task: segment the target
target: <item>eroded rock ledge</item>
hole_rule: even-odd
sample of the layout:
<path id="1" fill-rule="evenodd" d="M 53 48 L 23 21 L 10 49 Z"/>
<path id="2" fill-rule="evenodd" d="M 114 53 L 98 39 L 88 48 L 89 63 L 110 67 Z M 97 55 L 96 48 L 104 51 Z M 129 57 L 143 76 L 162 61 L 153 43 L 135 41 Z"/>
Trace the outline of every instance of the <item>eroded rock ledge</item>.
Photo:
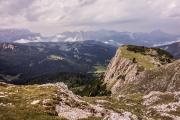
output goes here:
<path id="1" fill-rule="evenodd" d="M 96 117 L 101 118 L 105 120 L 115 120 L 119 119 L 124 120 L 138 120 L 136 115 L 134 115 L 131 113 L 130 112 L 118 113 L 112 110 L 104 108 L 104 107 L 99 104 L 91 104 L 83 100 L 82 99 L 81 97 L 72 93 L 72 91 L 68 90 L 68 87 L 63 83 L 59 83 L 55 85 L 59 88 L 59 89 L 57 93 L 59 100 L 59 104 L 57 104 L 55 109 L 58 114 L 58 116 L 66 118 L 70 120 L 76 120 L 84 118 L 92 117 Z"/>

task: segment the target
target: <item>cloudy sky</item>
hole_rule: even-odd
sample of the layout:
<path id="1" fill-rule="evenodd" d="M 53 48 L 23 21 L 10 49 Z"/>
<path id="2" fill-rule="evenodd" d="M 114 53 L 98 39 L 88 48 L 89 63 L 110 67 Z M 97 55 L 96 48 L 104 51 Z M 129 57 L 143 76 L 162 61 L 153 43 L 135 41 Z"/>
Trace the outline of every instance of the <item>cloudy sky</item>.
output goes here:
<path id="1" fill-rule="evenodd" d="M 0 0 L 0 28 L 27 28 L 33 31 L 42 33 L 48 35 L 65 31 L 86 30 L 90 30 L 105 29 L 123 31 L 133 31 L 131 32 L 139 31 L 144 32 L 150 31 L 155 29 L 159 29 L 176 34 L 180 34 L 180 0 Z"/>

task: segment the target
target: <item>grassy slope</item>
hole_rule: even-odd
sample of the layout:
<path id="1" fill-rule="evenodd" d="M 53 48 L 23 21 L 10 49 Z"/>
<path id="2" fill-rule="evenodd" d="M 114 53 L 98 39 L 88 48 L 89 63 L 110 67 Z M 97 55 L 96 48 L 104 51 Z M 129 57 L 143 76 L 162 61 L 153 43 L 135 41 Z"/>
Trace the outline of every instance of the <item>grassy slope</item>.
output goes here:
<path id="1" fill-rule="evenodd" d="M 33 85 L 29 85 L 27 86 L 14 86 L 6 87 L 0 86 L 0 103 L 2 103 L 7 106 L 4 106 L 0 105 L 0 116 L 1 120 L 64 120 L 64 118 L 62 118 L 58 117 L 54 109 L 55 104 L 58 104 L 58 99 L 56 95 L 57 88 L 53 86 L 43 86 Z M 95 104 L 99 104 L 103 106 L 108 109 L 111 109 L 115 111 L 120 113 L 127 112 L 127 111 L 132 113 L 136 115 L 139 119 L 148 120 L 145 116 L 148 116 L 148 118 L 154 118 L 151 120 L 157 120 L 157 118 L 165 120 L 169 120 L 164 117 L 160 117 L 158 113 L 153 113 L 153 111 L 148 112 L 149 110 L 142 104 L 143 100 L 143 94 L 126 94 L 128 95 L 115 96 L 109 97 L 111 96 L 87 97 L 83 97 L 84 100 L 91 103 Z M 172 101 L 173 100 L 165 100 L 166 96 L 165 96 L 161 99 L 164 101 L 158 101 L 160 102 L 155 104 L 168 103 Z M 50 99 L 48 100 L 50 101 L 46 107 L 43 106 L 42 101 L 46 99 Z M 31 103 L 36 100 L 40 100 L 39 104 L 32 105 Z M 91 117 L 89 118 L 85 120 L 99 120 L 102 118 L 95 118 Z M 175 112 L 171 114 L 179 114 L 179 111 Z M 103 100 L 105 102 L 97 102 Z M 4 95 L 6 97 L 1 97 Z"/>
<path id="2" fill-rule="evenodd" d="M 4 87 L 0 86 L 0 92 L 5 94 L 6 95 L 8 96 L 4 97 L 0 97 L 0 103 L 2 103 L 6 106 L 1 106 L 0 109 L 0 116 L 1 120 L 36 120 L 34 119 L 41 120 L 59 120 L 62 118 L 57 117 L 53 107 L 54 102 L 57 102 L 53 99 L 55 98 L 54 93 L 55 95 L 56 88 L 52 87 L 39 87 L 36 85 L 32 85 L 34 86 L 18 86 Z M 30 103 L 36 100 L 43 100 L 45 99 L 49 99 L 53 102 L 47 107 L 43 107 L 42 103 L 34 105 L 33 105 Z"/>
<path id="3" fill-rule="evenodd" d="M 58 117 L 56 112 L 55 109 L 55 105 L 59 103 L 59 99 L 57 95 L 56 97 L 57 90 L 58 91 L 57 87 L 53 86 L 45 86 L 33 85 L 29 85 L 15 86 L 13 85 L 6 87 L 0 85 L 0 119 L 3 120 L 66 120 L 63 118 Z M 100 120 L 101 118 L 90 117 L 86 119 L 83 120 Z M 30 103 L 37 100 L 41 100 L 40 101 L 39 103 L 34 105 Z M 49 101 L 48 104 L 45 105 L 43 104 L 43 100 L 47 100 Z"/>
<path id="4" fill-rule="evenodd" d="M 90 73 L 86 74 L 76 73 L 56 73 L 58 74 L 49 75 L 39 76 L 33 79 L 32 79 L 25 84 L 42 84 L 49 83 L 64 82 L 69 88 L 71 90 L 75 93 L 82 96 L 95 96 L 104 95 L 108 95 L 109 93 L 106 89 L 105 85 L 102 85 L 103 75 L 103 73 Z"/>
<path id="5" fill-rule="evenodd" d="M 119 99 L 116 99 L 116 97 L 110 97 L 106 96 L 100 97 L 84 97 L 85 100 L 89 102 L 94 104 L 98 104 L 98 100 L 104 100 L 104 102 L 99 103 L 102 104 L 105 108 L 114 110 L 115 111 L 121 113 L 129 111 L 130 112 L 136 115 L 140 118 L 142 119 L 146 112 L 147 111 L 145 107 L 141 104 L 142 102 L 142 98 L 143 94 L 130 94 L 130 95 L 119 97 Z"/>
<path id="6" fill-rule="evenodd" d="M 104 73 L 106 70 L 106 66 L 99 65 L 95 65 L 94 67 L 93 65 L 93 69 L 88 73 Z"/>
<path id="7" fill-rule="evenodd" d="M 128 46 L 124 46 L 120 48 L 119 49 L 121 56 L 122 57 L 127 58 L 131 60 L 135 59 L 135 62 L 137 62 L 139 66 L 144 68 L 147 69 L 153 69 L 155 66 L 155 62 L 157 62 L 159 64 L 165 64 L 171 61 L 172 57 L 169 53 L 163 50 L 155 48 L 148 48 L 140 46 L 136 46 L 126 45 Z"/>
<path id="8" fill-rule="evenodd" d="M 154 65 L 149 61 L 151 61 L 151 57 L 149 56 L 144 55 L 140 53 L 135 53 L 127 50 L 127 47 L 123 47 L 122 49 L 121 47 L 121 51 L 122 57 L 123 57 L 133 60 L 133 58 L 135 58 L 137 63 L 140 65 L 141 65 L 145 68 L 149 69 L 154 68 Z"/>

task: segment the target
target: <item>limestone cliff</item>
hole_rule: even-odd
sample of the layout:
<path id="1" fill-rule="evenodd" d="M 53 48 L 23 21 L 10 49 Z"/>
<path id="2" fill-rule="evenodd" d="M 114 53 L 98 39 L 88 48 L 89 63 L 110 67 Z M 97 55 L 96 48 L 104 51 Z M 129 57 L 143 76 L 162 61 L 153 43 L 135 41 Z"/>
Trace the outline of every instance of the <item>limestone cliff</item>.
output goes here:
<path id="1" fill-rule="evenodd" d="M 137 77 L 137 82 L 136 82 L 132 84 L 127 85 L 125 89 L 124 87 L 122 90 L 122 92 L 131 93 L 139 92 L 148 93 L 152 91 L 170 92 L 180 91 L 180 60 L 177 60 L 173 62 L 158 68 L 156 68 L 152 70 L 147 70 L 141 73 L 140 76 Z"/>
<path id="2" fill-rule="evenodd" d="M 105 75 L 104 83 L 107 85 L 107 89 L 112 90 L 110 91 L 114 94 L 119 92 L 122 91 L 122 87 L 123 89 L 125 88 L 131 84 L 133 84 L 139 81 L 139 79 L 138 78 L 143 76 L 145 71 L 153 71 L 153 70 L 173 61 L 172 57 L 170 54 L 163 50 L 155 48 L 148 48 L 140 46 L 135 46 L 129 45 L 127 46 L 123 46 L 118 49 L 115 56 L 114 57 L 109 65 Z"/>

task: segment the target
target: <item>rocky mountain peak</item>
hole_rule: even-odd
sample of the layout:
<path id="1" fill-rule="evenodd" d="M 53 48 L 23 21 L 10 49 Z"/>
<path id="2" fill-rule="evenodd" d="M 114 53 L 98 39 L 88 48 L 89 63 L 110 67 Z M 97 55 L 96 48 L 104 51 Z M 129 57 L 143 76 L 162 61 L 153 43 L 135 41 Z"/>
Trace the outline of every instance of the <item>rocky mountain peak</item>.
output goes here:
<path id="1" fill-rule="evenodd" d="M 14 44 L 8 43 L 1 43 L 0 46 L 0 50 L 14 50 L 16 47 Z"/>
<path id="2" fill-rule="evenodd" d="M 144 71 L 148 70 L 152 70 L 159 67 L 164 65 L 165 64 L 169 63 L 174 60 L 173 59 L 171 55 L 167 52 L 163 50 L 155 48 L 149 48 L 141 46 L 126 45 L 121 47 L 117 50 L 116 54 L 111 61 L 111 62 L 108 67 L 107 71 L 105 74 L 105 78 L 104 82 L 107 84 L 107 88 L 113 93 L 115 93 L 128 84 L 130 84 L 136 81 L 138 81 L 138 76 L 140 76 Z"/>

